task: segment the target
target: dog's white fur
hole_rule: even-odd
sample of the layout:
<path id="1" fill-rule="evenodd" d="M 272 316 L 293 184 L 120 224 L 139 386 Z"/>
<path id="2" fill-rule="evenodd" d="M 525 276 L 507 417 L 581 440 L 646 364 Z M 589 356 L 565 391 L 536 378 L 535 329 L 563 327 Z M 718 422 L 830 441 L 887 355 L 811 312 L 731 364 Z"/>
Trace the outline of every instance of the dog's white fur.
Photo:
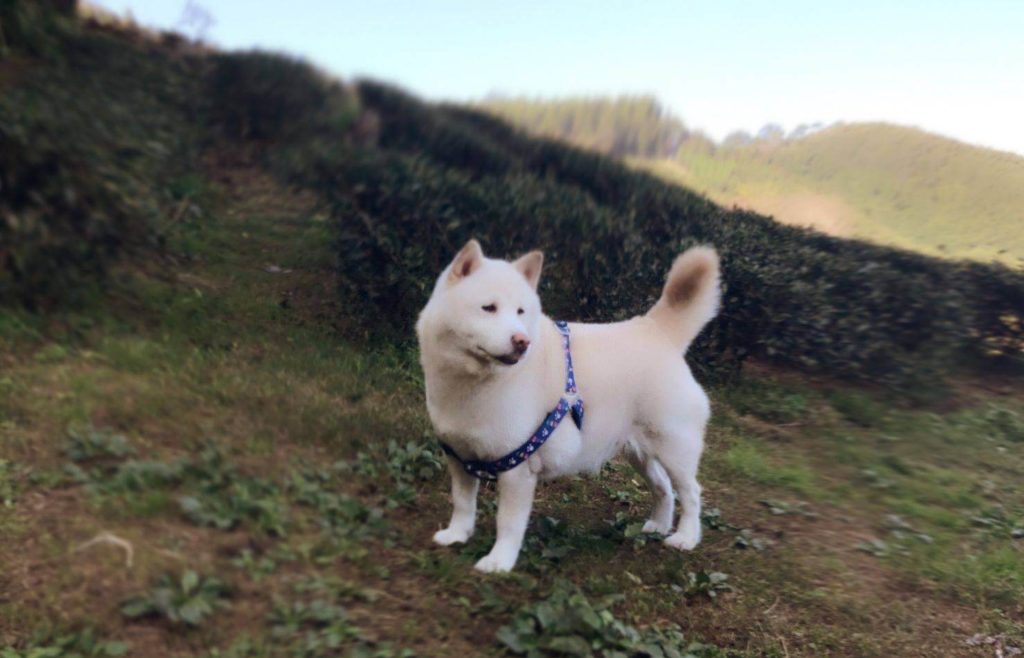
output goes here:
<path id="1" fill-rule="evenodd" d="M 717 312 L 720 294 L 718 256 L 712 248 L 695 247 L 680 255 L 671 268 L 661 297 L 646 315 L 611 324 L 570 324 L 572 357 L 580 396 L 586 405 L 582 431 L 567 417 L 539 451 L 522 464 L 498 476 L 497 540 L 489 554 L 478 561 L 475 568 L 488 573 L 512 570 L 524 537 L 538 480 L 582 472 L 596 473 L 606 461 L 623 451 L 649 484 L 654 496 L 654 510 L 643 531 L 666 534 L 665 544 L 685 551 L 694 548 L 701 539 L 700 488 L 696 478 L 710 406 L 708 398 L 693 377 L 683 357 L 691 341 Z M 471 240 L 439 276 L 432 294 L 417 323 L 429 415 L 437 432 L 463 459 L 495 460 L 522 445 L 564 393 L 566 370 L 561 337 L 552 321 L 542 314 L 536 290 L 544 256 L 535 250 L 513 262 L 485 258 L 478 242 Z M 433 535 L 441 546 L 466 541 L 474 532 L 478 481 L 464 472 L 457 460 L 448 459 L 452 483 L 453 512 L 449 526 Z M 674 503 L 673 484 L 680 496 L 683 513 L 673 533 Z M 512 336 L 531 341 L 524 355 L 514 349 Z"/>

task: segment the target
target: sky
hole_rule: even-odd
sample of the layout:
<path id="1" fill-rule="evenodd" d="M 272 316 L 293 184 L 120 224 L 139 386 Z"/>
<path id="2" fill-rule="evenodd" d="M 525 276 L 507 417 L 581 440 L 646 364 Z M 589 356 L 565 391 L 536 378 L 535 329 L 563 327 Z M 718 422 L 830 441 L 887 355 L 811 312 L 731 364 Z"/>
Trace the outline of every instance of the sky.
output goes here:
<path id="1" fill-rule="evenodd" d="M 689 126 L 719 139 L 739 128 L 753 133 L 769 121 L 790 129 L 801 123 L 845 121 L 882 121 L 915 126 L 967 142 L 1024 154 L 1024 0 L 927 1 L 907 0 L 812 1 L 568 0 L 366 0 L 359 2 L 320 0 L 197 0 L 215 21 L 205 34 L 206 40 L 224 48 L 262 48 L 300 55 L 341 78 L 371 77 L 393 82 L 431 100 L 469 101 L 493 94 L 538 96 L 652 94 Z M 187 0 L 101 0 L 95 3 L 119 13 L 127 11 L 141 24 L 195 33 L 195 27 L 181 23 Z"/>

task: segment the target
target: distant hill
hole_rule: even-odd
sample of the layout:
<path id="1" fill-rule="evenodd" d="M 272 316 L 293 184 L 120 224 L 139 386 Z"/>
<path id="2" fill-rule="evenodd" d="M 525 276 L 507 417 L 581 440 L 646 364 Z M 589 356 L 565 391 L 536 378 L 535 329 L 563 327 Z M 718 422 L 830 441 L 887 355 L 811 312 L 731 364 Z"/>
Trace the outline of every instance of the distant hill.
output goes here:
<path id="1" fill-rule="evenodd" d="M 653 168 L 707 194 L 718 201 L 757 209 L 788 222 L 814 226 L 831 234 L 869 239 L 934 254 L 983 260 L 996 259 L 1019 266 L 1024 258 L 1024 157 L 969 145 L 912 128 L 877 123 L 837 125 L 800 139 L 751 142 L 746 145 L 711 150 L 683 145 L 674 158 Z"/>
<path id="2" fill-rule="evenodd" d="M 686 130 L 681 121 L 664 111 L 652 98 L 644 101 L 659 113 L 648 113 L 641 124 L 645 134 L 658 134 L 652 124 L 660 119 L 663 133 L 680 126 L 682 138 L 672 147 L 665 141 L 662 149 L 609 150 L 608 122 L 603 122 L 600 140 L 583 129 L 594 123 L 593 117 L 617 116 L 627 135 L 636 133 L 640 128 L 629 123 L 627 112 L 618 111 L 621 99 L 561 102 L 489 101 L 482 106 L 533 132 L 568 140 L 576 144 L 627 157 L 632 164 L 701 192 L 720 203 L 752 209 L 793 225 L 810 226 L 836 236 L 855 237 L 940 256 L 999 261 L 1018 267 L 1024 264 L 1024 157 L 974 146 L 912 128 L 880 123 L 842 124 L 800 131 L 803 136 L 784 136 L 780 130 L 764 130 L 758 137 L 736 134 L 718 146 L 699 133 Z"/>

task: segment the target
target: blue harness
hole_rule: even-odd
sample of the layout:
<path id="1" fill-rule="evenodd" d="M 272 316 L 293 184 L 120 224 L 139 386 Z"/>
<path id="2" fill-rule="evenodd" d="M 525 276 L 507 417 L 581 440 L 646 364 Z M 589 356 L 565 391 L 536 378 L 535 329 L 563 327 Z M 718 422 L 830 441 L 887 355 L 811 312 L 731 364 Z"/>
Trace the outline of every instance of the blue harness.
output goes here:
<path id="1" fill-rule="evenodd" d="M 548 440 L 565 416 L 570 414 L 578 429 L 582 427 L 584 411 L 583 402 L 578 397 L 571 404 L 565 397 L 561 397 L 555 408 L 548 413 L 541 424 L 525 443 L 508 454 L 494 461 L 465 460 L 458 456 L 450 446 L 441 441 L 441 446 L 445 453 L 457 460 L 468 474 L 482 480 L 496 480 L 499 473 L 510 470 L 524 462 Z M 562 337 L 567 372 L 565 392 L 571 396 L 576 396 L 577 392 L 570 347 L 570 334 L 567 322 L 559 321 L 555 323 Z"/>

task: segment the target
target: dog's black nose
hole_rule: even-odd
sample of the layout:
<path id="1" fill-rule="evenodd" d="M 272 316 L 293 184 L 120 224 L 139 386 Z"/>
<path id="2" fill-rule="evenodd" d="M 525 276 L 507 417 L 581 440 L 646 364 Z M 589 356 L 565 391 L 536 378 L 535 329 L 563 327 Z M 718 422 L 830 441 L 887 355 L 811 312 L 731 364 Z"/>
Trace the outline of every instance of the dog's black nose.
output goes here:
<path id="1" fill-rule="evenodd" d="M 511 341 L 514 351 L 519 354 L 525 353 L 529 346 L 530 342 L 528 338 L 523 333 L 516 333 L 511 337 Z"/>

